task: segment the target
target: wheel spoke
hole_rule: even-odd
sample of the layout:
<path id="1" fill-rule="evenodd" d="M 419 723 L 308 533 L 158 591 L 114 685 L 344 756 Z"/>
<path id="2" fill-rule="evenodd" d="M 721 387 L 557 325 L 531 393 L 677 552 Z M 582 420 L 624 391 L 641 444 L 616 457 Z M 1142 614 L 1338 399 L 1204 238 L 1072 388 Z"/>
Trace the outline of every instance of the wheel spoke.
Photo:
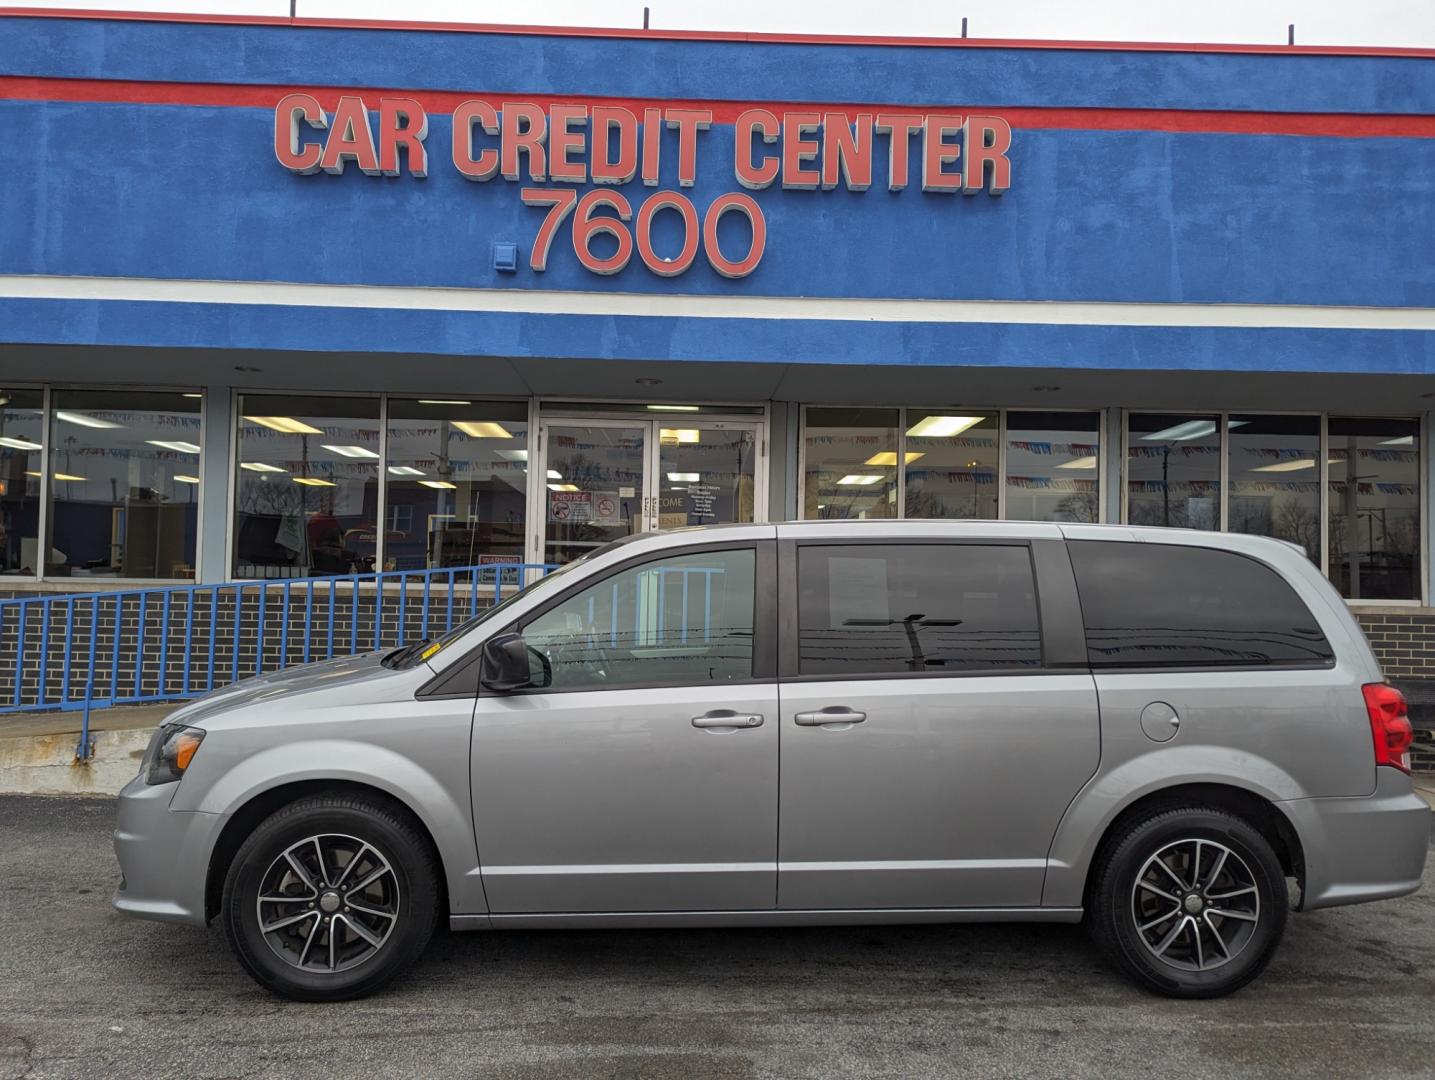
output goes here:
<path id="1" fill-rule="evenodd" d="M 1207 900 L 1224 900 L 1248 894 L 1257 892 L 1256 887 L 1252 885 L 1231 891 L 1220 893 L 1207 893 Z"/>
<path id="2" fill-rule="evenodd" d="M 331 921 L 328 927 L 328 966 L 331 971 L 335 969 L 337 962 L 336 958 L 337 928 L 337 922 Z"/>
<path id="3" fill-rule="evenodd" d="M 1157 956 L 1162 956 L 1185 928 L 1189 917 L 1183 917 L 1163 938 L 1153 949 Z"/>
<path id="4" fill-rule="evenodd" d="M 325 863 L 322 849 L 319 837 L 315 836 L 312 840 L 318 863 L 319 871 L 323 886 L 328 886 L 329 882 L 329 875 Z"/>
<path id="5" fill-rule="evenodd" d="M 1225 909 L 1209 908 L 1208 911 L 1210 915 L 1219 916 L 1225 918 L 1229 918 L 1254 923 L 1258 921 L 1258 916 L 1253 914 Z"/>
<path id="6" fill-rule="evenodd" d="M 310 950 L 317 937 L 323 920 L 316 918 L 314 923 L 307 936 L 303 947 L 299 955 L 298 965 L 301 969 L 304 966 Z"/>
<path id="7" fill-rule="evenodd" d="M 271 933 L 311 917 L 318 918 L 318 911 L 307 910 L 298 914 L 279 919 L 273 922 L 261 925 L 261 930 L 265 933 Z"/>
<path id="8" fill-rule="evenodd" d="M 1229 850 L 1221 846 L 1214 867 L 1207 878 L 1205 888 L 1209 889 L 1214 886 L 1222 871 L 1229 855 Z"/>
<path id="9" fill-rule="evenodd" d="M 344 867 L 342 871 L 332 885 L 336 890 L 342 887 L 349 874 L 361 860 L 363 856 L 371 850 L 368 844 L 364 843 L 360 848 Z"/>
<path id="10" fill-rule="evenodd" d="M 1224 957 L 1229 960 L 1231 954 L 1222 936 L 1217 928 L 1209 921 L 1209 911 L 1202 913 L 1203 919 L 1220 948 Z"/>
<path id="11" fill-rule="evenodd" d="M 276 903 L 289 904 L 306 902 L 312 899 L 315 894 L 309 895 L 276 895 L 260 896 L 257 900 L 261 903 Z"/>
<path id="12" fill-rule="evenodd" d="M 358 903 L 359 902 L 349 901 L 348 906 L 352 911 L 379 917 L 390 920 L 397 920 L 397 914 Z"/>
<path id="13" fill-rule="evenodd" d="M 1143 933 L 1165 922 L 1171 918 L 1181 913 L 1181 909 L 1179 905 L 1159 917 L 1138 926 L 1138 930 Z"/>
<path id="14" fill-rule="evenodd" d="M 1191 889 L 1199 888 L 1200 878 L 1200 865 L 1203 842 L 1197 838 L 1194 842 L 1194 855 L 1188 866 L 1190 880 L 1187 887 Z"/>
<path id="15" fill-rule="evenodd" d="M 1185 881 L 1162 859 L 1159 857 L 1153 860 L 1155 864 L 1165 871 L 1177 885 L 1179 889 L 1184 891 L 1187 887 Z"/>
<path id="16" fill-rule="evenodd" d="M 299 860 L 295 858 L 292 850 L 284 852 L 283 857 L 294 872 L 311 892 L 317 895 L 320 890 L 308 870 Z"/>
<path id="17" fill-rule="evenodd" d="M 1196 957 L 1196 965 L 1198 970 L 1203 970 L 1205 966 L 1204 954 L 1201 942 L 1201 923 L 1192 917 L 1189 921 L 1192 934 L 1194 938 Z"/>
<path id="18" fill-rule="evenodd" d="M 346 897 L 351 896 L 355 893 L 359 893 L 365 890 L 368 886 L 387 874 L 391 872 L 388 865 L 384 864 L 370 873 L 358 884 L 347 890 L 345 894 Z"/>
<path id="19" fill-rule="evenodd" d="M 1174 903 L 1180 902 L 1178 897 L 1155 886 L 1143 880 L 1138 882 L 1137 886 Z"/>
<path id="20" fill-rule="evenodd" d="M 349 919 L 341 915 L 336 915 L 333 921 L 337 924 L 340 920 L 348 927 L 371 946 L 376 949 L 382 944 L 382 939 L 377 936 L 359 921 Z"/>

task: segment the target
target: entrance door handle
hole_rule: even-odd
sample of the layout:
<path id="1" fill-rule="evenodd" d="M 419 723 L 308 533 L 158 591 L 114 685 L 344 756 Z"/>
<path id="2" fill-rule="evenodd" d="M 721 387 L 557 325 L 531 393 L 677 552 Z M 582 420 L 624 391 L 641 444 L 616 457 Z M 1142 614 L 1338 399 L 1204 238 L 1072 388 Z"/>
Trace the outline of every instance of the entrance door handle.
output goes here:
<path id="1" fill-rule="evenodd" d="M 690 723 L 696 728 L 719 729 L 733 729 L 759 727 L 764 723 L 764 717 L 760 714 L 740 714 L 730 710 L 715 710 L 692 718 Z"/>
<path id="2" fill-rule="evenodd" d="M 817 726 L 860 723 L 866 720 L 866 712 L 840 707 L 829 707 L 816 711 L 797 713 L 794 718 L 798 726 Z"/>

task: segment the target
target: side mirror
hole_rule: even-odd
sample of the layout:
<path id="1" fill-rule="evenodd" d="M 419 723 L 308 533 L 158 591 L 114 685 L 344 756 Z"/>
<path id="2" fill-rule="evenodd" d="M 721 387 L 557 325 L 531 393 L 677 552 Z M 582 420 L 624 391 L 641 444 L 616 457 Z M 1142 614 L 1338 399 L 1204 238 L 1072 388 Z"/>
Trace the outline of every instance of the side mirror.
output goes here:
<path id="1" fill-rule="evenodd" d="M 506 692 L 530 686 L 532 682 L 530 662 L 530 652 L 522 636 L 517 633 L 508 633 L 491 638 L 482 645 L 481 683 L 485 688 L 500 692 Z"/>

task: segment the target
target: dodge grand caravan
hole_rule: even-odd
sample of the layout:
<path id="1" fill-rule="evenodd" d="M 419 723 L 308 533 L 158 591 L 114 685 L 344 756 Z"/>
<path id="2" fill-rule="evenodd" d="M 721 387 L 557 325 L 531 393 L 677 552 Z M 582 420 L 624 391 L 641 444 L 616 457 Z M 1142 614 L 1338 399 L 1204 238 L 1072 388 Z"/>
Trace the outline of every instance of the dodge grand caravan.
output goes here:
<path id="1" fill-rule="evenodd" d="M 374 991 L 416 960 L 442 917 L 454 928 L 720 926 L 1031 920 L 1085 923 L 1110 961 L 1154 992 L 1204 998 L 1241 988 L 1268 964 L 1289 912 L 1402 896 L 1419 887 L 1432 819 L 1408 777 L 1411 724 L 1344 602 L 1295 547 L 1258 537 L 1105 526 L 894 521 L 733 526 L 629 537 L 549 575 L 437 641 L 250 678 L 179 709 L 156 732 L 138 775 L 121 793 L 115 842 L 123 874 L 115 906 L 134 915 L 202 926 L 218 916 L 240 961 L 261 984 L 296 999 L 341 1000 Z"/>

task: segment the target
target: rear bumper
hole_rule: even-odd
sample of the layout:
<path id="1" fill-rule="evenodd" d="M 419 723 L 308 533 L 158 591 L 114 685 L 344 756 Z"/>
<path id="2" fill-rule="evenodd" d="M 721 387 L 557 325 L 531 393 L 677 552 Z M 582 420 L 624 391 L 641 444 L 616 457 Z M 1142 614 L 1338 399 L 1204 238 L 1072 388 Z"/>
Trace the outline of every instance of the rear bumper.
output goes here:
<path id="1" fill-rule="evenodd" d="M 126 785 L 119 795 L 114 845 L 122 877 L 113 901 L 116 910 L 139 917 L 201 926 L 205 925 L 205 894 L 209 858 L 225 819 L 223 815 L 169 809 L 176 784 L 147 785 L 141 775 Z"/>
<path id="2" fill-rule="evenodd" d="M 1431 837 L 1433 813 L 1413 789 L 1409 777 L 1392 768 L 1379 767 L 1375 794 L 1367 797 L 1299 799 L 1279 803 L 1298 831 L 1304 852 L 1306 870 L 1301 907 L 1306 910 L 1391 898 L 1415 892 L 1420 886 Z"/>

